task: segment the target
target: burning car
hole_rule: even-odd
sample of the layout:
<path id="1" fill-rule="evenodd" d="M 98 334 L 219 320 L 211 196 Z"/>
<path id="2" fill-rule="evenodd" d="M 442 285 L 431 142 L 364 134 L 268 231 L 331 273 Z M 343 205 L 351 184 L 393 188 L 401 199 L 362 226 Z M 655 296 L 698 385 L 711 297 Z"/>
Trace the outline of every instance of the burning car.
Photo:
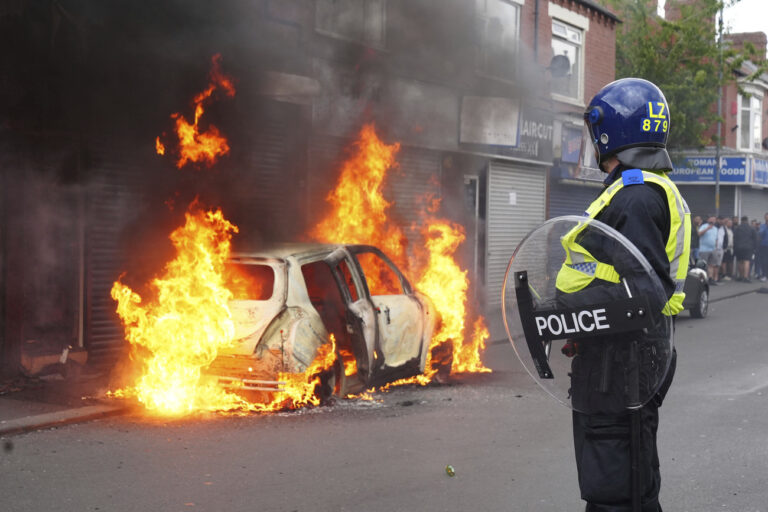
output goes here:
<path id="1" fill-rule="evenodd" d="M 416 291 L 392 261 L 377 248 L 363 245 L 292 244 L 257 253 L 233 253 L 228 264 L 229 269 L 238 275 L 234 299 L 228 304 L 235 324 L 235 344 L 229 348 L 222 349 L 205 373 L 225 386 L 248 392 L 275 392 L 281 390 L 280 372 L 300 373 L 306 370 L 316 356 L 319 348 L 333 337 L 336 343 L 337 361 L 325 383 L 328 390 L 340 396 L 424 371 L 431 339 L 438 319 L 434 305 L 428 297 Z"/>

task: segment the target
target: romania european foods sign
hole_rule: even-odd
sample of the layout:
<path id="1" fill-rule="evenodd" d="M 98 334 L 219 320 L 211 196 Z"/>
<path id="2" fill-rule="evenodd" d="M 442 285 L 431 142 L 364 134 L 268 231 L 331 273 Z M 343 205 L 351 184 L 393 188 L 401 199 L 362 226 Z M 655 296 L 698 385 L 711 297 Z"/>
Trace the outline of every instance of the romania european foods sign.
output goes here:
<path id="1" fill-rule="evenodd" d="M 673 171 L 668 174 L 673 181 L 681 183 L 715 183 L 715 175 L 717 158 L 710 156 L 697 156 L 695 157 L 686 157 L 675 161 L 675 167 Z M 746 183 L 748 180 L 748 170 L 747 159 L 743 157 L 721 157 L 720 183 Z"/>

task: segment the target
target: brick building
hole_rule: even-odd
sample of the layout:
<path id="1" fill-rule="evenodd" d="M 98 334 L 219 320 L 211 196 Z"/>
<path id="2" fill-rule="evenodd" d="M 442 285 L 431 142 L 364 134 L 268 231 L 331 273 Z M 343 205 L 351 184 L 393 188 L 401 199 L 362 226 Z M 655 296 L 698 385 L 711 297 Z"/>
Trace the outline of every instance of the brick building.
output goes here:
<path id="1" fill-rule="evenodd" d="M 745 62 L 722 91 L 722 110 L 723 120 L 720 131 L 721 146 L 719 212 L 727 216 L 744 216 L 761 221 L 768 208 L 768 116 L 766 110 L 768 87 L 768 75 L 764 74 L 754 80 L 747 79 L 758 69 L 754 62 Z M 716 212 L 716 149 L 713 143 L 703 149 L 685 150 L 674 156 L 677 168 L 670 175 L 679 186 L 688 203 L 693 215 L 705 216 Z M 753 45 L 758 55 L 765 59 L 767 38 L 764 32 L 724 34 L 724 45 L 739 50 L 747 42 Z M 679 16 L 679 9 L 667 10 L 667 18 Z M 714 125 L 707 133 L 714 140 L 718 128 Z M 682 3 L 695 4 L 695 0 L 686 0 Z"/>
<path id="2" fill-rule="evenodd" d="M 263 0 L 251 2 L 170 2 L 161 7 L 124 0 L 103 7 L 73 6 L 64 18 L 24 4 L 0 12 L 5 37 L 24 42 L 13 81 L 5 85 L 14 115 L 0 124 L 14 142 L 3 152 L 1 236 L 0 361 L 5 374 L 17 373 L 21 360 L 55 360 L 67 346 L 104 368 L 112 364 L 125 345 L 108 290 L 125 269 L 135 275 L 164 261 L 163 245 L 181 210 L 167 211 L 168 202 L 181 204 L 202 192 L 224 206 L 243 238 L 257 241 L 300 236 L 314 221 L 348 147 L 366 121 L 374 123 L 385 142 L 400 142 L 399 171 L 388 187 L 399 222 L 410 226 L 425 191 L 442 196 L 445 215 L 466 226 L 467 238 L 461 257 L 472 278 L 478 302 L 492 308 L 498 305 L 506 263 L 520 238 L 550 215 L 579 212 L 596 192 L 594 177 L 577 169 L 583 110 L 590 96 L 614 78 L 615 29 L 619 19 L 592 0 Z M 221 53 L 224 70 L 238 80 L 235 99 L 210 109 L 233 149 L 212 172 L 181 172 L 154 154 L 154 138 L 167 127 L 169 114 L 181 110 L 198 91 L 213 53 Z M 36 28 L 19 38 L 24 26 Z"/>

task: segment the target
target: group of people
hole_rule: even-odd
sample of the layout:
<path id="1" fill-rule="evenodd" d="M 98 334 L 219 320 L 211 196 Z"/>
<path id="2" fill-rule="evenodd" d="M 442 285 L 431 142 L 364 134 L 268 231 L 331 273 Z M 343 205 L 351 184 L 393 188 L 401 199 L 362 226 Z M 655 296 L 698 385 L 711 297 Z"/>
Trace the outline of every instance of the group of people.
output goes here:
<path id="1" fill-rule="evenodd" d="M 706 263 L 710 285 L 716 285 L 723 280 L 734 280 L 742 282 L 750 282 L 753 278 L 765 282 L 768 278 L 768 213 L 765 213 L 765 222 L 761 224 L 756 220 L 749 221 L 747 216 L 740 217 L 708 216 L 706 223 L 702 221 L 702 216 L 694 216 L 691 234 L 691 254 L 695 262 L 703 259 Z"/>

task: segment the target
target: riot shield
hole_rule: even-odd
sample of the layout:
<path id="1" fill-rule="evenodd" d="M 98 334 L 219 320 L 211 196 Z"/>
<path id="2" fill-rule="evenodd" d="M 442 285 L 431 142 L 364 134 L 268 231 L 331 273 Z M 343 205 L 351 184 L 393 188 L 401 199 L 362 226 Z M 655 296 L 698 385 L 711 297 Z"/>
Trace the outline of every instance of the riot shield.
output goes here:
<path id="1" fill-rule="evenodd" d="M 616 230 L 598 221 L 578 216 L 552 218 L 529 233 L 516 248 L 508 265 L 502 293 L 502 309 L 507 333 L 519 360 L 540 386 L 560 402 L 578 411 L 589 414 L 614 414 L 641 407 L 654 396 L 663 382 L 670 365 L 673 345 L 671 317 L 662 313 L 668 298 L 660 280 L 645 258 L 634 245 Z"/>

